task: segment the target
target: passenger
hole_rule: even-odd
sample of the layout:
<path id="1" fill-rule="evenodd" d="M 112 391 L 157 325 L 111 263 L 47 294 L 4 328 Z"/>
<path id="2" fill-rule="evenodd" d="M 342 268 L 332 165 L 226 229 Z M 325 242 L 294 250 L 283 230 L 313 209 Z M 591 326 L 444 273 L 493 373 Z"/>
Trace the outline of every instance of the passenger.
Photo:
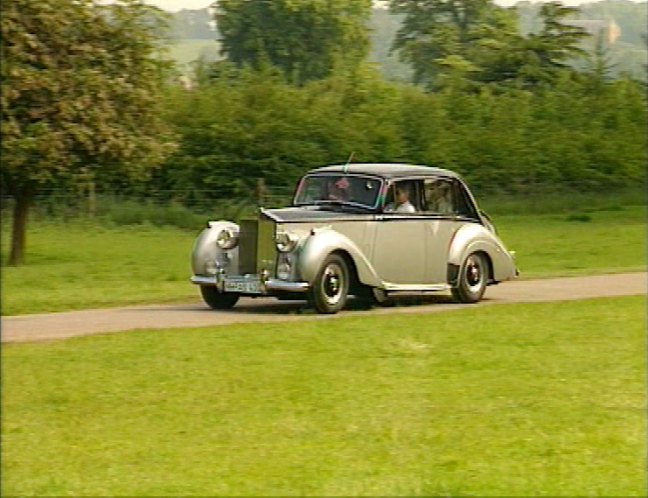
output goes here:
<path id="1" fill-rule="evenodd" d="M 453 211 L 453 205 L 451 199 L 450 185 L 444 182 L 445 183 L 438 183 L 432 194 L 432 198 L 430 203 L 432 211 L 442 214 L 451 214 Z"/>

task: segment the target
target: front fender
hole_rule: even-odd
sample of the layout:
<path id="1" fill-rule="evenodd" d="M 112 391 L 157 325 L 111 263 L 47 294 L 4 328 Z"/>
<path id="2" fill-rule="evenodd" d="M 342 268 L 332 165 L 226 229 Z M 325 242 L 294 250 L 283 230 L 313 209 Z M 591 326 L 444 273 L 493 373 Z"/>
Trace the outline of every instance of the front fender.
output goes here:
<path id="1" fill-rule="evenodd" d="M 302 280 L 312 284 L 320 270 L 326 257 L 333 252 L 340 251 L 347 253 L 354 263 L 360 282 L 367 285 L 376 286 L 380 284 L 380 279 L 367 258 L 354 242 L 344 235 L 330 228 L 324 228 L 316 231 L 308 237 L 303 246 L 299 258 L 299 267 Z"/>
<path id="2" fill-rule="evenodd" d="M 230 270 L 238 267 L 238 244 L 235 248 L 228 250 L 224 250 L 218 247 L 216 240 L 220 231 L 226 228 L 232 229 L 235 233 L 239 234 L 239 226 L 232 221 L 208 221 L 208 227 L 203 230 L 196 239 L 193 246 L 191 257 L 192 270 L 194 275 L 204 275 L 208 274 L 206 267 L 207 262 L 211 264 L 218 262 L 223 267 L 227 266 Z"/>
<path id="3" fill-rule="evenodd" d="M 514 278 L 516 274 L 515 262 L 499 238 L 485 227 L 477 224 L 468 224 L 461 227 L 457 232 L 452 240 L 448 258 L 448 263 L 460 266 L 468 255 L 475 252 L 482 252 L 486 253 L 492 262 L 493 280 L 497 282 Z"/>

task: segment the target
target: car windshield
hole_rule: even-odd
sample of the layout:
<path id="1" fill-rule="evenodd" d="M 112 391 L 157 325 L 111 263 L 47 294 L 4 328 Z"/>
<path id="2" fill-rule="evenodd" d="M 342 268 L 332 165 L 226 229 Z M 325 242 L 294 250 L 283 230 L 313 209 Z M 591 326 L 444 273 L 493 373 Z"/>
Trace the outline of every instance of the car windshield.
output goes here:
<path id="1" fill-rule="evenodd" d="M 374 177 L 346 174 L 321 174 L 319 175 L 306 175 L 300 182 L 294 200 L 294 206 L 320 204 L 324 205 L 339 204 L 348 204 L 372 209 L 376 206 L 381 188 L 381 180 Z"/>

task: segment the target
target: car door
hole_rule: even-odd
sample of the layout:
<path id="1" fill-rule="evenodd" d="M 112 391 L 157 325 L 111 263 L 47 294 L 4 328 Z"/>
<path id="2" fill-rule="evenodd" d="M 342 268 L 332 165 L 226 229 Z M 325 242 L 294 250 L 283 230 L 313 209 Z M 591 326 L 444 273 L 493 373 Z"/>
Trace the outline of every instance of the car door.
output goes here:
<path id="1" fill-rule="evenodd" d="M 420 205 L 421 191 L 421 182 L 417 180 L 401 180 L 390 184 L 385 205 L 386 212 L 376 217 L 374 224 L 374 239 L 371 262 L 380 279 L 388 283 L 402 285 L 420 284 L 424 282 L 426 267 L 426 253 L 425 219 L 421 214 Z M 400 210 L 397 206 L 398 195 L 395 193 L 403 188 L 408 191 L 410 209 Z"/>
<path id="2" fill-rule="evenodd" d="M 375 232 L 371 262 L 380 279 L 388 283 L 397 284 L 421 284 L 426 270 L 426 227 L 425 220 L 418 215 L 412 214 L 386 213 L 377 217 L 374 228 Z"/>
<path id="3" fill-rule="evenodd" d="M 425 235 L 426 256 L 425 279 L 428 284 L 442 284 L 447 282 L 447 265 L 450 245 L 454 235 L 463 222 L 459 218 L 459 210 L 457 200 L 457 187 L 453 179 L 441 178 L 428 178 L 423 181 L 423 212 L 427 219 L 425 223 Z"/>

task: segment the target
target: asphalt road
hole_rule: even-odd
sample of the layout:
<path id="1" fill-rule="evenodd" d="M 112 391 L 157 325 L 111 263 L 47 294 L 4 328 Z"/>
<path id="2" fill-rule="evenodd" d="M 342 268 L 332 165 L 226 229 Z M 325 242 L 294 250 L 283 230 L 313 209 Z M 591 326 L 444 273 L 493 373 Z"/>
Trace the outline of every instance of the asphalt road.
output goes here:
<path id="1" fill-rule="evenodd" d="M 465 305 L 452 303 L 449 295 L 440 295 L 418 300 L 404 300 L 394 307 L 375 307 L 370 310 L 362 309 L 350 301 L 348 308 L 337 315 L 318 315 L 303 302 L 293 301 L 280 301 L 270 298 L 242 298 L 232 311 L 215 311 L 210 309 L 197 298 L 196 302 L 187 304 L 134 306 L 119 308 L 5 317 L 1 317 L 1 339 L 3 343 L 31 342 L 62 339 L 78 336 L 129 331 L 138 329 L 196 327 L 248 322 L 291 321 L 309 319 L 330 319 L 334 316 L 360 316 L 364 314 L 425 313 L 462 309 L 468 306 L 474 307 L 508 303 L 557 301 L 632 295 L 645 295 L 648 288 L 647 274 L 643 272 L 620 274 L 534 280 L 520 280 L 505 283 L 487 288 L 484 300 L 475 305 Z"/>

